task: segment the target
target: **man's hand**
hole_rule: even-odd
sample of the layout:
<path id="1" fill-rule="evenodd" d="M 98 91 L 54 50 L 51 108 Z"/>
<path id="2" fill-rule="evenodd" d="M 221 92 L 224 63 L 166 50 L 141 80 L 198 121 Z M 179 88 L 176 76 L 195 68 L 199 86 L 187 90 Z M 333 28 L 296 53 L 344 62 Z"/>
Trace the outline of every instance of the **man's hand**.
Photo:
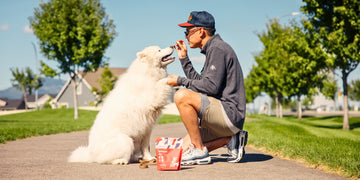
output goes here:
<path id="1" fill-rule="evenodd" d="M 176 45 L 172 46 L 176 49 L 179 59 L 182 59 L 186 57 L 187 55 L 187 47 L 184 41 L 182 40 L 178 40 L 176 43 Z"/>
<path id="2" fill-rule="evenodd" d="M 177 80 L 179 76 L 177 75 L 169 75 L 167 78 L 167 84 L 174 87 L 178 86 L 177 81 Z"/>

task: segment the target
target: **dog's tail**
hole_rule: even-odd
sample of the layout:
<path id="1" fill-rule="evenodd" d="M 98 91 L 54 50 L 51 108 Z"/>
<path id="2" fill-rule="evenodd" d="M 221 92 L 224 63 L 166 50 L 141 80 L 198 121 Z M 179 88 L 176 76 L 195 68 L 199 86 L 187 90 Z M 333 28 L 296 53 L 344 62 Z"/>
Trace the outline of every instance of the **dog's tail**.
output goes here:
<path id="1" fill-rule="evenodd" d="M 71 153 L 71 154 L 68 159 L 68 162 L 92 162 L 91 156 L 90 155 L 89 150 L 87 146 L 81 146 L 79 147 Z"/>

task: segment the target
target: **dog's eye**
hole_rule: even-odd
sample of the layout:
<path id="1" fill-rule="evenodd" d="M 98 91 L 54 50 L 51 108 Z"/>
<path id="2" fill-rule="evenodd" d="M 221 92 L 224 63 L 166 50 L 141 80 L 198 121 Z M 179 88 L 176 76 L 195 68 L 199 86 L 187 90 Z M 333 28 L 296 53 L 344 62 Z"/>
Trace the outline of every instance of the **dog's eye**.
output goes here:
<path id="1" fill-rule="evenodd" d="M 158 52 L 161 52 L 161 50 L 158 50 Z"/>

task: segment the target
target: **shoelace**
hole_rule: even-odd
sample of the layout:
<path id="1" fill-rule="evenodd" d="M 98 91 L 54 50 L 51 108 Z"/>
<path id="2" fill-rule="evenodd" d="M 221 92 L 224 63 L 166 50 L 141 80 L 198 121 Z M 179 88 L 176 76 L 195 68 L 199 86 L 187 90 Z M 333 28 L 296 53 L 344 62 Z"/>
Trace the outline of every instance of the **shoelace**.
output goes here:
<path id="1" fill-rule="evenodd" d="M 189 153 L 190 155 L 194 150 L 195 148 L 192 146 L 190 146 L 188 150 L 183 153 L 183 157 L 185 155 L 186 157 Z"/>

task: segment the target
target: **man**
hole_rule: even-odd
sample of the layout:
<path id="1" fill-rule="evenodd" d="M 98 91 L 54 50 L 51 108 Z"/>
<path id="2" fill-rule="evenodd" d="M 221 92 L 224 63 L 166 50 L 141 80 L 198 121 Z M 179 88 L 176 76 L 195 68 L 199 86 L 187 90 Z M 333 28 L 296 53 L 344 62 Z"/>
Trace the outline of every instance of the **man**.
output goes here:
<path id="1" fill-rule="evenodd" d="M 247 132 L 242 130 L 244 122 L 246 106 L 244 85 L 242 71 L 236 55 L 233 49 L 226 43 L 222 40 L 218 34 L 214 35 L 215 31 L 215 21 L 212 15 L 205 11 L 192 11 L 186 23 L 179 24 L 180 27 L 186 28 L 185 36 L 191 48 L 200 48 L 202 53 L 207 57 L 203 69 L 200 75 L 195 71 L 187 54 L 187 46 L 183 40 L 177 41 L 174 47 L 177 51 L 183 69 L 187 78 L 176 75 L 168 75 L 168 84 L 172 86 L 184 86 L 189 89 L 179 89 L 175 94 L 174 99 L 183 122 L 187 130 L 188 134 L 184 139 L 182 162 L 183 165 L 201 164 L 207 164 L 212 162 L 208 152 L 227 145 L 230 155 L 227 162 L 238 162 L 242 159 L 247 139 Z"/>

